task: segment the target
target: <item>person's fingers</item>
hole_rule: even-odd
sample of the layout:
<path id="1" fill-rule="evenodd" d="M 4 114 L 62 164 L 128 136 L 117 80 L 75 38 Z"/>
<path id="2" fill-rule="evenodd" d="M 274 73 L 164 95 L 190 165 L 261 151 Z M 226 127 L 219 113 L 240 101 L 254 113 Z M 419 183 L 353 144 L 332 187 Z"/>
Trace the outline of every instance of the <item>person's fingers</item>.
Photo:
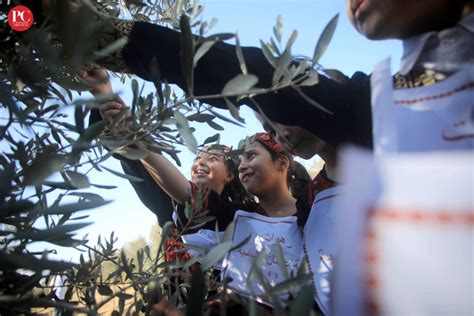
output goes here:
<path id="1" fill-rule="evenodd" d="M 99 105 L 99 110 L 103 111 L 111 109 L 119 109 L 119 110 L 125 106 L 125 105 L 121 103 L 114 100 L 112 101 L 108 101 L 103 103 Z"/>
<path id="2" fill-rule="evenodd" d="M 127 108 L 125 103 L 120 97 L 116 100 L 110 101 L 103 103 L 99 105 L 99 111 L 103 119 L 107 119 L 112 118 L 120 113 L 120 112 L 123 108 Z M 127 115 L 130 115 L 130 111 L 129 109 Z"/>
<path id="3" fill-rule="evenodd" d="M 99 111 L 101 115 L 104 119 L 108 119 L 109 117 L 117 115 L 124 106 L 120 103 L 116 101 L 109 101 L 99 105 Z"/>
<path id="4" fill-rule="evenodd" d="M 109 78 L 108 71 L 105 69 L 100 67 L 96 67 L 92 69 L 91 74 L 92 77 L 98 80 L 106 80 Z"/>
<path id="5" fill-rule="evenodd" d="M 86 80 L 88 79 L 86 79 L 88 75 L 87 70 L 83 69 L 81 69 L 78 71 L 78 75 L 81 79 Z"/>
<path id="6" fill-rule="evenodd" d="M 126 107 L 126 104 L 121 97 L 117 97 L 116 100 L 116 101 L 122 105 L 124 107 Z"/>
<path id="7" fill-rule="evenodd" d="M 78 71 L 78 77 L 83 80 L 91 86 L 89 92 L 95 95 L 103 94 L 105 95 L 113 93 L 111 81 L 110 82 L 108 71 L 104 68 L 91 64 L 86 64 L 83 68 Z"/>
<path id="8" fill-rule="evenodd" d="M 105 111 L 101 111 L 101 116 L 102 114 L 103 119 L 108 120 L 109 118 L 113 118 L 120 113 L 120 110 L 109 110 Z"/>

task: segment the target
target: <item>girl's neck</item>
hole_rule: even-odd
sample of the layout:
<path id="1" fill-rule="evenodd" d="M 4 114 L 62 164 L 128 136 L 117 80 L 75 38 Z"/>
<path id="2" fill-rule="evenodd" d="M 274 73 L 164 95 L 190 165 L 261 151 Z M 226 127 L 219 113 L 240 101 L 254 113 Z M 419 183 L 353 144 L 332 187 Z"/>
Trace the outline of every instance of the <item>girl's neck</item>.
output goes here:
<path id="1" fill-rule="evenodd" d="M 273 217 L 282 217 L 294 215 L 296 212 L 296 200 L 291 194 L 287 188 L 283 190 L 277 190 L 280 192 L 275 191 L 266 195 L 259 197 L 260 206 L 264 209 L 268 216 Z"/>

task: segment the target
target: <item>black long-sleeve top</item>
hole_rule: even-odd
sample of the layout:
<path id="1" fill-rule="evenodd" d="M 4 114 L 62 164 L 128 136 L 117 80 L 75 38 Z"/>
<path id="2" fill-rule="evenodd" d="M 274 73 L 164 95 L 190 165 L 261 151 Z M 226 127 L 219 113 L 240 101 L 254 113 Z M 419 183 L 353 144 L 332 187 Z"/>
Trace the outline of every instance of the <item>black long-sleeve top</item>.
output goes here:
<path id="1" fill-rule="evenodd" d="M 333 113 L 332 115 L 324 112 L 311 105 L 292 88 L 286 88 L 276 92 L 268 93 L 254 97 L 257 103 L 271 120 L 287 125 L 296 125 L 304 128 L 336 147 L 347 142 L 372 148 L 372 129 L 370 99 L 370 80 L 368 75 L 358 72 L 342 84 L 324 76 L 320 76 L 318 85 L 302 87 L 302 91 L 309 97 Z M 125 64 L 130 72 L 146 80 L 152 80 L 151 67 L 153 59 L 157 62 L 161 80 L 178 85 L 186 91 L 186 83 L 181 69 L 180 58 L 181 50 L 180 33 L 164 27 L 144 22 L 135 22 L 128 36 L 129 41 L 120 53 Z M 226 83 L 241 72 L 234 45 L 218 42 L 199 60 L 194 73 L 194 96 L 219 94 Z M 271 86 L 273 67 L 268 63 L 260 48 L 244 47 L 242 49 L 248 72 L 259 77 L 258 87 L 267 88 Z M 205 102 L 220 108 L 227 108 L 224 99 L 212 99 Z M 257 107 L 249 99 L 243 99 L 238 104 L 246 104 L 254 109 Z"/>

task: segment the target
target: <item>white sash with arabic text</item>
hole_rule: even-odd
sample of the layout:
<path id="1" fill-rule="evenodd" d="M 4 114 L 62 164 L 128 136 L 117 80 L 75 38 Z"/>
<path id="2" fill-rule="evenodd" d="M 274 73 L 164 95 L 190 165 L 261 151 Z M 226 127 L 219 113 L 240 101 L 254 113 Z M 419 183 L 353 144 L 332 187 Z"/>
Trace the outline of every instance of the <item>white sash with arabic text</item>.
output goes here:
<path id="1" fill-rule="evenodd" d="M 286 268 L 290 272 L 296 273 L 303 259 L 302 238 L 302 233 L 297 224 L 297 218 L 294 216 L 282 217 L 269 217 L 240 210 L 235 213 L 234 221 L 235 225 L 232 237 L 232 246 L 238 245 L 250 235 L 250 241 L 241 247 L 230 252 L 224 260 L 224 272 L 223 277 L 231 277 L 233 281 L 228 285 L 242 294 L 257 296 L 265 296 L 265 290 L 262 284 L 258 282 L 258 278 L 253 277 L 249 285 L 249 274 L 256 258 L 261 251 L 266 251 L 266 256 L 263 265 L 259 267 L 269 284 L 273 286 L 285 280 L 282 272 L 279 267 L 277 257 L 275 253 L 275 243 L 279 242 L 282 248 Z M 281 298 L 286 297 L 284 294 Z"/>

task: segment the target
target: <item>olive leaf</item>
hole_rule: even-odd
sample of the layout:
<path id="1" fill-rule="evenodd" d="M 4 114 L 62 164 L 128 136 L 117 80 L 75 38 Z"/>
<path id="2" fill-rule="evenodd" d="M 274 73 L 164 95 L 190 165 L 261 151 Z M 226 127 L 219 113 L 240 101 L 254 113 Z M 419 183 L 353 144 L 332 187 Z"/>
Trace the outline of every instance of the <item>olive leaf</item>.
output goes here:
<path id="1" fill-rule="evenodd" d="M 225 241 L 212 248 L 210 252 L 206 255 L 202 261 L 201 266 L 202 271 L 205 271 L 212 267 L 215 264 L 224 257 L 226 253 L 230 250 L 232 246 L 232 242 L 230 241 Z"/>
<path id="2" fill-rule="evenodd" d="M 240 68 L 242 72 L 242 74 L 247 75 L 248 73 L 248 71 L 245 62 L 244 57 L 241 46 L 240 45 L 240 41 L 238 36 L 236 36 L 236 52 L 239 63 Z"/>
<path id="3" fill-rule="evenodd" d="M 215 43 L 215 41 L 205 41 L 204 43 L 200 45 L 197 51 L 194 56 L 193 63 L 193 67 L 196 67 L 199 61 L 209 50 Z"/>
<path id="4" fill-rule="evenodd" d="M 312 60 L 312 65 L 316 65 L 321 57 L 324 53 L 328 46 L 331 40 L 338 22 L 338 18 L 339 14 L 336 14 L 327 24 L 323 30 L 323 31 L 318 40 L 315 48 Z"/>
<path id="5" fill-rule="evenodd" d="M 252 74 L 238 74 L 238 75 L 226 83 L 221 93 L 224 96 L 232 96 L 244 94 L 246 93 L 258 83 L 258 77 Z"/>
<path id="6" fill-rule="evenodd" d="M 217 133 L 213 135 L 208 137 L 203 141 L 202 145 L 204 145 L 208 144 L 213 143 L 220 140 L 220 135 L 221 134 Z"/>
<path id="7" fill-rule="evenodd" d="M 197 142 L 189 126 L 188 121 L 184 115 L 177 111 L 174 111 L 173 114 L 175 118 L 177 121 L 176 125 L 180 133 L 180 134 L 189 150 L 194 153 L 197 149 Z"/>

